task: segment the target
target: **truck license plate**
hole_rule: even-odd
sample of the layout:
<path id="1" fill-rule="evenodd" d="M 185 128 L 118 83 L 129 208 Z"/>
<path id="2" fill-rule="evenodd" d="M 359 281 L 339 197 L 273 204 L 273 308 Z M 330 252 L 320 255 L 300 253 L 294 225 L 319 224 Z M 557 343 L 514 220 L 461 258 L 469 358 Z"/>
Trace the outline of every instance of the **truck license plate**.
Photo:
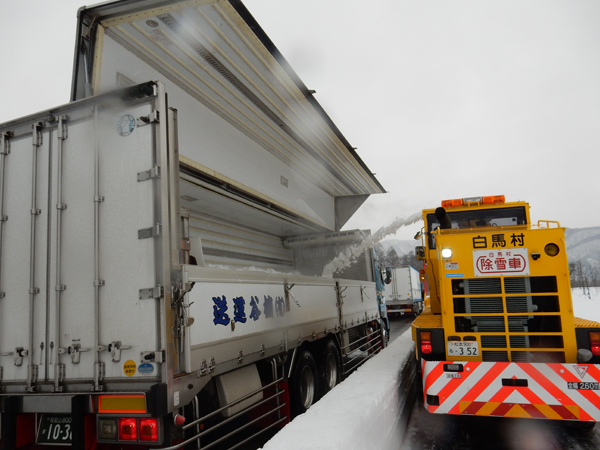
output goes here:
<path id="1" fill-rule="evenodd" d="M 568 382 L 567 385 L 568 389 L 585 390 L 600 390 L 600 383 L 596 382 Z"/>
<path id="2" fill-rule="evenodd" d="M 466 356 L 468 357 L 479 356 L 479 350 L 477 341 L 447 341 L 447 353 L 449 358 L 454 357 L 461 357 Z"/>
<path id="3" fill-rule="evenodd" d="M 37 444 L 48 445 L 71 445 L 72 439 L 71 416 L 67 414 L 41 414 L 36 440 Z"/>

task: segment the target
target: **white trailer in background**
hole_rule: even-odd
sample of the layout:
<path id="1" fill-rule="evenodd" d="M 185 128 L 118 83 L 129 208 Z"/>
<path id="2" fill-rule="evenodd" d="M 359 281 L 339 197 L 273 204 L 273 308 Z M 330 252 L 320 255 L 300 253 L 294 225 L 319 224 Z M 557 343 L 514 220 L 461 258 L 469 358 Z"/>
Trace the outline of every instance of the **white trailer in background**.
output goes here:
<path id="1" fill-rule="evenodd" d="M 423 294 L 422 290 L 419 271 L 409 265 L 404 267 L 394 267 L 386 268 L 386 293 L 385 298 L 388 316 L 397 315 L 418 315 L 423 309 Z"/>
<path id="2" fill-rule="evenodd" d="M 363 241 L 368 232 L 339 230 L 369 195 L 385 191 L 241 3 L 237 0 L 147 1 L 123 0 L 80 9 L 71 103 L 0 125 L 0 445 L 7 449 L 63 444 L 78 448 L 120 448 L 125 444 L 178 448 L 180 443 L 228 448 L 303 411 L 384 345 L 371 252 L 366 252 L 353 267 L 326 279 L 320 276 L 325 264 L 348 246 Z"/>

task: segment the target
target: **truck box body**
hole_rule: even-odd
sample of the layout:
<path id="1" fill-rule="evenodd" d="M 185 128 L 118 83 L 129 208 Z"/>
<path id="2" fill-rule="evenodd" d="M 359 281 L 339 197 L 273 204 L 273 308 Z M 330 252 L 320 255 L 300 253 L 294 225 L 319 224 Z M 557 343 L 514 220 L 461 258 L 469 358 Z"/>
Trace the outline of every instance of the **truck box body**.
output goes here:
<path id="1" fill-rule="evenodd" d="M 422 302 L 423 302 L 420 277 L 419 271 L 410 266 L 405 267 L 397 267 L 391 268 L 391 273 L 390 284 L 386 286 L 386 305 L 388 314 L 398 314 L 402 315 L 409 314 L 418 314 L 422 309 Z"/>
<path id="2" fill-rule="evenodd" d="M 290 396 L 301 395 L 293 372 L 307 352 L 313 354 L 319 367 L 327 345 L 334 345 L 341 357 L 353 360 L 352 351 L 374 352 L 380 319 L 371 253 L 366 251 L 357 264 L 332 278 L 318 276 L 331 255 L 365 239 L 364 231 L 338 231 L 368 196 L 384 190 L 239 1 L 115 1 L 80 11 L 72 103 L 0 125 L 0 408 L 3 423 L 1 441 L 6 449 L 33 438 L 16 425 L 21 420 L 35 420 L 39 431 L 36 442 L 44 443 L 45 424 L 64 415 L 73 419 L 73 440 L 48 442 L 81 445 L 91 439 L 116 446 L 122 437 L 90 437 L 89 419 L 98 431 L 105 429 L 102 417 L 110 420 L 134 403 L 139 417 L 159 418 L 156 443 L 170 444 L 172 436 L 166 418 L 184 411 L 205 387 L 218 394 L 221 407 L 262 386 L 257 365 L 267 361 L 274 366 L 273 379 L 290 380 Z M 225 418 L 263 397 L 258 394 L 223 411 Z M 130 400 L 118 403 L 120 393 Z"/>

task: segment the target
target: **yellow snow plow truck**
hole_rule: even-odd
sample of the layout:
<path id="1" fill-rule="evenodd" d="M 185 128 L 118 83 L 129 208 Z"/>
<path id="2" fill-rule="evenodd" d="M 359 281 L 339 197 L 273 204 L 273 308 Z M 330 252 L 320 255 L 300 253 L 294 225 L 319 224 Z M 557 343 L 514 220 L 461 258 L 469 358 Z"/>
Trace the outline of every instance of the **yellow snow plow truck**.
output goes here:
<path id="1" fill-rule="evenodd" d="M 557 221 L 540 221 L 535 225 L 531 224 L 528 202 L 505 202 L 504 195 L 443 201 L 440 208 L 423 210 L 424 231 L 421 235 L 423 245 L 416 248 L 418 257 L 424 261 L 428 292 L 425 311 L 413 322 L 412 331 L 421 370 L 425 407 L 430 413 L 580 421 L 583 428 L 591 428 L 600 418 L 600 323 L 574 317 L 564 233 Z"/>

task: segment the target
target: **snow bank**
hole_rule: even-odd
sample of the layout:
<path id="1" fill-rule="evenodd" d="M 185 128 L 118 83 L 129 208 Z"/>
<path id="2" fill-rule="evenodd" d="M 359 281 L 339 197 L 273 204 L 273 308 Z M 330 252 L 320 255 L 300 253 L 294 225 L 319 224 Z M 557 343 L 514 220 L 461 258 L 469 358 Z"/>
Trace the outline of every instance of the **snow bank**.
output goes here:
<path id="1" fill-rule="evenodd" d="M 574 314 L 577 317 L 584 319 L 600 322 L 600 287 L 593 287 L 588 289 L 576 288 L 572 288 L 572 295 Z"/>
<path id="2" fill-rule="evenodd" d="M 296 418 L 264 445 L 263 450 L 322 450 L 396 450 L 400 447 L 407 423 L 407 413 L 406 408 L 412 406 L 416 373 L 411 332 L 409 330 L 394 341 L 382 352 L 364 365 L 317 403 L 306 413 Z M 574 315 L 579 317 L 600 322 L 600 288 L 591 288 L 583 292 L 581 288 L 574 288 L 572 292 Z"/>
<path id="3" fill-rule="evenodd" d="M 413 381 L 416 374 L 416 364 L 414 356 L 414 347 L 410 329 L 364 365 L 309 409 L 308 412 L 297 417 L 264 445 L 263 450 L 315 450 L 319 449 L 336 450 L 397 450 L 400 446 L 407 424 L 408 414 L 416 394 Z"/>

